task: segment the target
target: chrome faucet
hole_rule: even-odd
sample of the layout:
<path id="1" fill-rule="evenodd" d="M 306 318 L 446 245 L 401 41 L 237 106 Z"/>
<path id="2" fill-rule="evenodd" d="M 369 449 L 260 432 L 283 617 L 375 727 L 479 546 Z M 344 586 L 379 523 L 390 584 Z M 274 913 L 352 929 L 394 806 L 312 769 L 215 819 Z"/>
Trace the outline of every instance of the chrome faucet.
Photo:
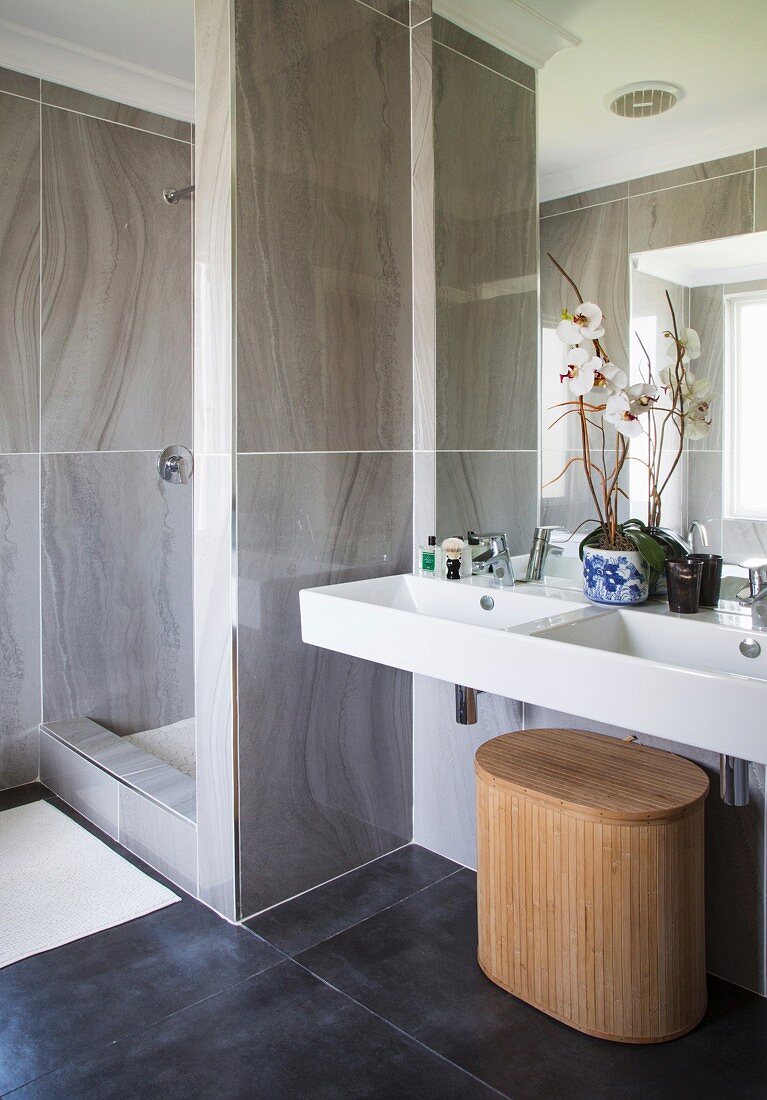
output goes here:
<path id="1" fill-rule="evenodd" d="M 705 525 L 699 521 L 695 520 L 690 523 L 687 539 L 690 547 L 690 552 L 695 552 L 695 535 L 698 534 L 700 541 L 701 548 L 706 549 L 709 545 L 707 531 Z"/>
<path id="2" fill-rule="evenodd" d="M 507 537 L 505 533 L 481 533 L 469 532 L 469 544 L 482 546 L 483 550 L 472 560 L 472 575 L 486 575 L 492 572 L 495 582 L 500 586 L 513 586 L 515 581 Z"/>
<path id="3" fill-rule="evenodd" d="M 737 592 L 737 599 L 739 604 L 744 607 L 751 607 L 767 598 L 767 561 L 758 560 L 744 563 L 744 567 L 748 568 L 749 578 L 748 584 Z"/>
<path id="4" fill-rule="evenodd" d="M 561 555 L 564 549 L 560 546 L 552 546 L 551 537 L 553 531 L 562 529 L 557 525 L 551 526 L 540 526 L 535 528 L 526 573 L 526 581 L 538 581 L 542 578 L 547 558 L 551 554 Z"/>

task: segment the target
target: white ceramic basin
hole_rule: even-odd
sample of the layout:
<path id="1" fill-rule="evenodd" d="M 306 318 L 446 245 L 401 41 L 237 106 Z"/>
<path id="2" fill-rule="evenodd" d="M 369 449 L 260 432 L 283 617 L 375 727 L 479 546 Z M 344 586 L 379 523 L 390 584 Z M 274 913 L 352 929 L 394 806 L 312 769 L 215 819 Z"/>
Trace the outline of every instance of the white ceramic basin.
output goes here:
<path id="1" fill-rule="evenodd" d="M 708 612 L 694 618 L 673 616 L 660 605 L 618 610 L 595 607 L 577 593 L 540 585 L 520 585 L 513 589 L 498 589 L 485 577 L 454 582 L 406 575 L 308 589 L 300 593 L 303 638 L 305 642 L 368 660 L 635 731 L 767 764 L 767 633 L 755 633 L 749 619 Z M 752 636 L 762 643 L 765 651 L 753 660 L 740 654 L 739 643 Z M 479 600 L 490 596 L 494 605 L 486 611 Z"/>

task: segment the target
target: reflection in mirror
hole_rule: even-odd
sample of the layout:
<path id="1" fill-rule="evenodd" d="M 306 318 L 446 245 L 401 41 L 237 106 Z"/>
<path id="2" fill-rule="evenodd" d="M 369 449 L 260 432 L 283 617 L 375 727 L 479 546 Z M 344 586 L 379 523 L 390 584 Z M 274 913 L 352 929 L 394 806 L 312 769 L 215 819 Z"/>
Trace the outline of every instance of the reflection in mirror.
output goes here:
<path id="1" fill-rule="evenodd" d="M 673 517 L 685 531 L 694 520 L 704 524 L 712 553 L 721 553 L 730 564 L 767 555 L 767 485 L 763 474 L 767 464 L 767 441 L 761 421 L 760 385 L 763 372 L 763 335 L 767 321 L 767 233 L 763 232 L 643 252 L 632 255 L 631 292 L 632 371 L 642 369 L 642 345 L 652 351 L 658 364 L 664 364 L 667 341 L 663 336 L 667 313 L 666 293 L 670 294 L 680 316 L 700 335 L 701 355 L 691 366 L 694 391 L 710 405 L 710 429 L 700 437 L 687 440 L 673 505 Z M 641 480 L 632 468 L 632 508 L 642 504 L 636 489 Z M 723 595 L 732 595 L 733 584 L 724 584 Z"/>

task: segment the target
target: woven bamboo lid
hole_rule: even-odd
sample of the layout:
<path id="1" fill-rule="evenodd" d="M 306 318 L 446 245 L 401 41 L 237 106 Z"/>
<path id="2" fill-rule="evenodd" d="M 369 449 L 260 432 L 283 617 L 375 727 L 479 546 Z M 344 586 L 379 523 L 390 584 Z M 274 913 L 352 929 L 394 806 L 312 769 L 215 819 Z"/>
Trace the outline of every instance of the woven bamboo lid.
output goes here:
<path id="1" fill-rule="evenodd" d="M 710 787 L 704 770 L 691 762 L 668 752 L 585 731 L 554 728 L 529 730 L 501 735 L 480 746 L 475 756 L 475 771 L 480 781 L 574 812 L 580 816 L 630 822 L 669 820 L 692 812 L 703 802 Z"/>

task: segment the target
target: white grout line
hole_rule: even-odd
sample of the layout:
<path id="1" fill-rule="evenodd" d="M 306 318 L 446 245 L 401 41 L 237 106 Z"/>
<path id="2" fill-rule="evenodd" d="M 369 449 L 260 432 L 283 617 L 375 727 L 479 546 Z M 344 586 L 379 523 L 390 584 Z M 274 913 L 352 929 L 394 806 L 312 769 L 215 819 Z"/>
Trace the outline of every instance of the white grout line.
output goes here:
<path id="1" fill-rule="evenodd" d="M 47 107 L 84 117 L 144 133 L 167 140 L 173 141 L 180 144 L 191 145 L 191 129 L 189 138 L 178 138 L 134 125 L 86 112 L 73 107 L 66 107 L 41 99 L 41 105 Z M 130 109 L 141 110 L 137 108 L 132 108 L 126 104 L 122 104 L 117 101 L 109 101 Z M 186 126 L 191 126 L 190 122 L 183 120 L 172 120 Z"/>
<path id="2" fill-rule="evenodd" d="M 378 15 L 394 23 L 399 27 L 409 30 L 409 25 L 405 23 L 374 6 L 364 1 L 366 0 L 356 0 L 357 3 Z"/>
<path id="3" fill-rule="evenodd" d="M 491 67 L 480 62 L 457 49 L 447 45 L 435 38 L 433 44 L 461 57 L 473 64 L 513 84 L 534 96 L 535 91 L 511 77 L 499 72 Z"/>

